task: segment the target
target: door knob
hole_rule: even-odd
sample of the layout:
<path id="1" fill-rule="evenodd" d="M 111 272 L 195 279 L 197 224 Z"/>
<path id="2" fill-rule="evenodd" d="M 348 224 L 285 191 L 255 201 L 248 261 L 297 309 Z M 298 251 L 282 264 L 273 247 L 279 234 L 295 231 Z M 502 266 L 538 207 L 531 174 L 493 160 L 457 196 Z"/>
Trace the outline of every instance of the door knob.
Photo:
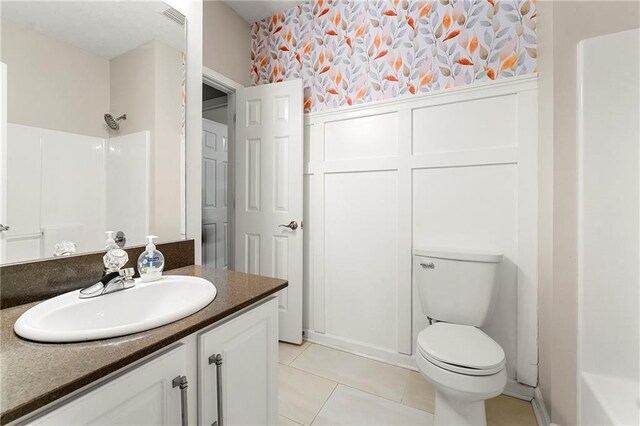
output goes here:
<path id="1" fill-rule="evenodd" d="M 296 230 L 298 227 L 298 225 L 296 221 L 291 221 L 290 223 L 286 225 L 282 224 L 279 225 L 279 227 L 284 227 L 288 228 L 292 230 Z"/>
<path id="2" fill-rule="evenodd" d="M 0 232 L 10 231 L 8 230 L 10 230 L 10 226 L 7 226 L 0 224 Z"/>

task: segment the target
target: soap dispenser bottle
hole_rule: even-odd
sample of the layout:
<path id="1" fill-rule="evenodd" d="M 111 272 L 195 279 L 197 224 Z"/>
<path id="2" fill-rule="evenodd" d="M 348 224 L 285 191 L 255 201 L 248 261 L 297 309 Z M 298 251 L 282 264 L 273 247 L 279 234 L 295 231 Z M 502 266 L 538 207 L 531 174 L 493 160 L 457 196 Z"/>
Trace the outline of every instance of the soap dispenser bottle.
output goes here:
<path id="1" fill-rule="evenodd" d="M 117 245 L 114 238 L 114 231 L 106 231 L 107 239 L 105 244 L 105 248 L 107 251 L 103 258 L 103 262 L 105 267 L 105 274 L 118 271 L 128 262 L 128 253 Z"/>
<path id="2" fill-rule="evenodd" d="M 146 238 L 148 243 L 144 252 L 139 256 L 137 264 L 139 273 L 143 282 L 155 281 L 161 278 L 162 272 L 164 268 L 164 257 L 161 252 L 157 250 L 152 240 L 159 237 L 152 235 L 148 235 Z"/>

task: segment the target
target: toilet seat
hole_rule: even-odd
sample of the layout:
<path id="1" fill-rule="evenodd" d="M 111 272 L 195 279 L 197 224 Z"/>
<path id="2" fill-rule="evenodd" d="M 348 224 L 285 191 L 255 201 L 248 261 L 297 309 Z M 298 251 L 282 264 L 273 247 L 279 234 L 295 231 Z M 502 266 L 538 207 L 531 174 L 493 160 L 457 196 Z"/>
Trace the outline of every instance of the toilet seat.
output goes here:
<path id="1" fill-rule="evenodd" d="M 495 374 L 504 369 L 505 363 L 505 355 L 503 349 L 492 339 L 478 328 L 470 326 L 440 322 L 429 326 L 419 333 L 417 341 L 417 348 L 420 355 L 433 364 L 446 370 L 461 374 L 475 376 L 485 376 Z"/>

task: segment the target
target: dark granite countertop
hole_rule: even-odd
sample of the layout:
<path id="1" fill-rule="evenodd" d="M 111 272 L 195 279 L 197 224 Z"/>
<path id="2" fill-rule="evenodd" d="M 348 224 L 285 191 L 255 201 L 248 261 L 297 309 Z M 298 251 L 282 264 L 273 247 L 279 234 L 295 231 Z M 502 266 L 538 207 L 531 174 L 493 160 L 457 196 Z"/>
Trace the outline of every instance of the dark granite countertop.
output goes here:
<path id="1" fill-rule="evenodd" d="M 116 338 L 80 343 L 47 344 L 31 342 L 20 338 L 13 331 L 14 323 L 20 315 L 38 302 L 0 310 L 0 387 L 1 391 L 0 406 L 0 424 L 6 424 L 81 388 L 238 311 L 286 287 L 288 281 L 229 271 L 220 271 L 198 266 L 190 266 L 164 272 L 168 275 L 185 275 L 201 277 L 212 281 L 217 289 L 217 295 L 213 302 L 198 312 L 174 323 L 136 334 Z"/>

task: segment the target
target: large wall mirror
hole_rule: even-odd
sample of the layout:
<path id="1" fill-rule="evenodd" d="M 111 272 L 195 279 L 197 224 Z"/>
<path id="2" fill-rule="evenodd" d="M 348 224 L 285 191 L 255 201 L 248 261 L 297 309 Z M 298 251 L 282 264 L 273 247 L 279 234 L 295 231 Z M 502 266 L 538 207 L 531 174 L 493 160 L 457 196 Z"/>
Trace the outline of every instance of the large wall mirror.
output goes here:
<path id="1" fill-rule="evenodd" d="M 145 235 L 156 234 L 161 242 L 185 238 L 185 74 L 186 24 L 184 15 L 160 1 L 1 1 L 1 43 L 0 60 L 6 76 L 2 89 L 7 105 L 2 124 L 6 130 L 2 139 L 1 163 L 2 185 L 0 199 L 4 229 L 0 234 L 0 263 L 11 263 L 104 249 L 106 230 L 121 231 L 128 247 L 143 244 Z"/>

